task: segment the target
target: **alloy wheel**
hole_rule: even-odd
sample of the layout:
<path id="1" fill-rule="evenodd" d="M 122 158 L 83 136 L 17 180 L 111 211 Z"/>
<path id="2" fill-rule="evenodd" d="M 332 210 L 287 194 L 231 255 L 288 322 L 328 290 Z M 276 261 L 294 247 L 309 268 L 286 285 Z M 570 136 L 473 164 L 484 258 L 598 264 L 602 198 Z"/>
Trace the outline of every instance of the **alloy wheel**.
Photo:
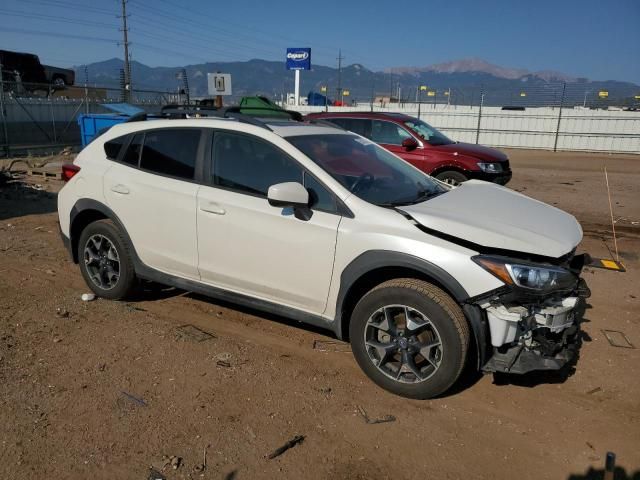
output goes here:
<path id="1" fill-rule="evenodd" d="M 446 184 L 454 186 L 459 186 L 461 183 L 454 179 L 449 177 L 447 177 L 442 180 Z"/>
<path id="2" fill-rule="evenodd" d="M 110 290 L 115 287 L 120 277 L 120 262 L 118 253 L 114 245 L 106 236 L 99 234 L 94 234 L 87 240 L 84 250 L 84 260 L 87 271 L 92 282 L 101 289 L 106 290 Z"/>
<path id="3" fill-rule="evenodd" d="M 419 383 L 427 380 L 437 371 L 442 361 L 443 353 L 441 338 L 436 328 L 426 315 L 413 308 L 403 305 L 388 305 L 379 309 L 372 314 L 367 322 L 364 333 L 366 350 L 370 360 L 386 376 L 402 383 Z"/>

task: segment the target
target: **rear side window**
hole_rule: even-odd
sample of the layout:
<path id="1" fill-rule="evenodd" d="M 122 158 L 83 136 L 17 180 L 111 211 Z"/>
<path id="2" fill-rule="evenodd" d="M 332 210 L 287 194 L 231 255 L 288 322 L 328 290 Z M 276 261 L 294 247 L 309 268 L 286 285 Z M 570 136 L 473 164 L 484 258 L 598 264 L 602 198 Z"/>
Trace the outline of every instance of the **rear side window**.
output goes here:
<path id="1" fill-rule="evenodd" d="M 150 131 L 145 133 L 140 164 L 140 168 L 164 175 L 188 179 L 194 179 L 195 166 L 201 133 L 200 129 L 184 129 L 173 129 Z"/>
<path id="2" fill-rule="evenodd" d="M 117 160 L 120 151 L 125 143 L 127 136 L 121 136 L 123 137 L 118 137 L 109 141 L 105 142 L 104 147 L 105 152 L 108 159 L 113 160 Z"/>
<path id="3" fill-rule="evenodd" d="M 354 119 L 350 118 L 345 120 L 344 128 L 355 133 L 363 136 L 367 138 L 371 138 L 371 129 L 372 121 L 368 119 Z"/>
<path id="4" fill-rule="evenodd" d="M 362 136 L 369 138 L 371 137 L 371 119 L 341 118 L 332 118 L 327 120 L 340 126 L 345 129 Z"/>
<path id="5" fill-rule="evenodd" d="M 142 144 L 144 135 L 140 133 L 135 135 L 126 150 L 122 158 L 122 162 L 131 166 L 138 167 L 140 155 L 142 148 Z"/>

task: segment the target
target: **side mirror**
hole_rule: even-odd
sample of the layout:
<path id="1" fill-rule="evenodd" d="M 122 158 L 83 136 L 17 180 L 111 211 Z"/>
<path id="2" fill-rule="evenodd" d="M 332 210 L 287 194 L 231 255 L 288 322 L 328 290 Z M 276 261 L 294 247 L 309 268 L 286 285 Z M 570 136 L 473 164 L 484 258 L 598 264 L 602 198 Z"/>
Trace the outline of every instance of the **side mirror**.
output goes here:
<path id="1" fill-rule="evenodd" d="M 267 197 L 269 204 L 275 207 L 308 207 L 309 203 L 309 194 L 302 184 L 295 182 L 285 182 L 269 186 Z"/>
<path id="2" fill-rule="evenodd" d="M 417 141 L 412 137 L 408 137 L 410 138 L 405 138 L 402 142 L 402 147 L 403 147 L 408 151 L 410 151 L 416 149 L 419 145 Z"/>

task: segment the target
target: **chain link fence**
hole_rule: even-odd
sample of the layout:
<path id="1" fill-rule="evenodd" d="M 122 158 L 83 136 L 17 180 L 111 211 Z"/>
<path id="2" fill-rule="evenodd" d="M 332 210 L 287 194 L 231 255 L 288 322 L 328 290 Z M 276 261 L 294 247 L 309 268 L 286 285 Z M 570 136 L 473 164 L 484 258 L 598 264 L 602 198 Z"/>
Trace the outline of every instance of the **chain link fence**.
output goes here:
<path id="1" fill-rule="evenodd" d="M 321 84 L 313 86 L 314 91 L 321 92 L 322 87 L 329 91 L 330 102 L 341 102 L 348 106 L 367 104 L 380 107 L 397 106 L 420 103 L 425 105 L 478 106 L 482 103 L 486 106 L 523 108 L 544 107 L 579 107 L 591 109 L 640 109 L 640 89 L 635 90 L 629 86 L 622 87 L 610 92 L 604 83 L 590 82 L 546 82 L 539 79 L 531 79 L 514 86 L 512 81 L 494 82 L 489 85 L 441 85 L 435 86 L 398 84 L 393 84 L 385 90 L 376 87 L 367 89 L 360 86 L 356 91 L 345 86 L 339 89 Z"/>
<path id="2" fill-rule="evenodd" d="M 558 150 L 640 153 L 640 103 L 634 96 L 606 95 L 592 84 L 570 83 L 523 83 L 519 86 L 467 87 L 421 88 L 417 86 L 396 88 L 395 95 L 371 92 L 365 96 L 343 89 L 344 106 L 294 106 L 284 103 L 287 108 L 294 108 L 304 112 L 327 110 L 345 111 L 357 110 L 402 112 L 423 119 L 456 140 L 493 146 Z M 188 102 L 188 91 L 171 92 L 148 89 L 125 90 L 120 87 L 91 87 L 77 86 L 58 88 L 46 85 L 3 82 L 0 92 L 0 155 L 7 156 L 35 153 L 53 153 L 67 146 L 80 146 L 78 115 L 84 113 L 110 113 L 105 105 L 126 101 L 150 113 L 157 112 L 162 105 Z"/>
<path id="3" fill-rule="evenodd" d="M 631 93 L 613 95 L 590 84 L 574 83 L 540 83 L 533 85 L 524 82 L 518 87 L 508 86 L 487 88 L 482 86 L 421 89 L 417 86 L 395 90 L 395 96 L 371 93 L 368 97 L 347 95 L 344 107 L 326 106 L 286 106 L 303 112 L 360 110 L 404 113 L 421 119 L 442 131 L 455 140 L 492 146 L 536 149 L 640 154 L 640 99 Z"/>
<path id="4" fill-rule="evenodd" d="M 106 106 L 125 101 L 150 113 L 157 112 L 162 105 L 186 102 L 186 94 L 138 89 L 128 92 L 116 87 L 91 87 L 75 86 L 53 89 L 51 85 L 3 82 L 0 92 L 0 155 L 5 157 L 35 153 L 53 153 L 67 146 L 80 146 L 80 132 L 77 120 L 80 114 L 114 113 Z"/>

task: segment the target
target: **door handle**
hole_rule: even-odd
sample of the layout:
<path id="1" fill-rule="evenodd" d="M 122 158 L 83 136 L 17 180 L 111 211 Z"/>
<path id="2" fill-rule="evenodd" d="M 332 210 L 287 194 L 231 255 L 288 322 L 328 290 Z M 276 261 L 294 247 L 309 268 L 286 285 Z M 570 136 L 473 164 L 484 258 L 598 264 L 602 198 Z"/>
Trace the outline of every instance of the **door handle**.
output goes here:
<path id="1" fill-rule="evenodd" d="M 213 202 L 205 202 L 200 204 L 200 210 L 209 213 L 211 213 L 219 215 L 223 215 L 226 213 L 225 209 L 218 205 L 217 203 Z"/>
<path id="2" fill-rule="evenodd" d="M 129 188 L 124 185 L 120 184 L 118 184 L 111 187 L 111 191 L 117 193 L 125 195 L 130 193 L 130 192 Z"/>

